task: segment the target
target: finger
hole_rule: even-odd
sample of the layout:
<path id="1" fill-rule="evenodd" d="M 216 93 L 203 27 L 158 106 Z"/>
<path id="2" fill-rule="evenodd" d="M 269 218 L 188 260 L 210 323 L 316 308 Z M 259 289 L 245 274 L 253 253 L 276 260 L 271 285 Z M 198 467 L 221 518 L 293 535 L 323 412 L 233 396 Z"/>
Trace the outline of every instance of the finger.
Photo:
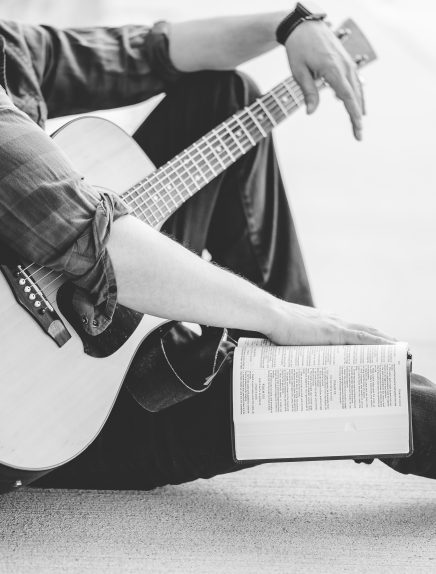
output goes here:
<path id="1" fill-rule="evenodd" d="M 364 115 L 366 114 L 364 92 L 363 85 L 360 79 L 354 66 L 351 66 L 347 75 L 347 79 L 352 87 L 360 106 L 361 114 Z"/>
<path id="2" fill-rule="evenodd" d="M 307 113 L 310 114 L 314 113 L 318 106 L 319 102 L 319 93 L 313 77 L 310 71 L 307 67 L 302 67 L 295 71 L 294 72 L 294 77 L 297 83 L 298 83 L 302 90 L 306 106 Z"/>
<path id="3" fill-rule="evenodd" d="M 391 342 L 398 342 L 398 339 L 375 328 L 365 325 L 349 323 L 348 322 L 347 326 L 350 330 L 359 331 L 364 331 L 370 334 L 384 339 Z"/>
<path id="4" fill-rule="evenodd" d="M 332 88 L 337 96 L 344 104 L 351 121 L 355 138 L 360 141 L 362 138 L 362 115 L 361 108 L 353 89 L 350 84 L 345 74 L 341 72 L 336 68 L 332 68 L 323 76 Z"/>
<path id="5" fill-rule="evenodd" d="M 365 331 L 361 330 L 347 330 L 343 334 L 344 344 L 363 345 L 381 345 L 392 344 L 393 341 L 377 335 L 369 333 Z"/>

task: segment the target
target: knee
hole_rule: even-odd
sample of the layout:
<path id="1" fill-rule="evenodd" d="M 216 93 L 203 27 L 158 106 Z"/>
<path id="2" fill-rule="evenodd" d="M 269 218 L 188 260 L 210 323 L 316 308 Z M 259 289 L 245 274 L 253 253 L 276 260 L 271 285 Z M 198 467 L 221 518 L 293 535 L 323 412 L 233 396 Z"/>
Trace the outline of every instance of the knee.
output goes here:
<path id="1" fill-rule="evenodd" d="M 386 459 L 382 461 L 395 470 L 404 474 L 413 474 L 431 478 L 436 478 L 436 418 L 434 414 L 436 410 L 436 385 L 424 377 L 412 373 L 411 380 L 412 425 L 414 452 L 410 457 L 394 459 Z"/>
<path id="2" fill-rule="evenodd" d="M 229 72 L 229 84 L 231 89 L 236 93 L 240 106 L 241 107 L 251 104 L 255 99 L 261 96 L 260 89 L 252 77 L 240 71 L 233 71 Z"/>
<path id="3" fill-rule="evenodd" d="M 250 104 L 261 95 L 259 88 L 251 76 L 236 70 L 231 70 L 227 71 L 203 71 L 186 75 L 181 82 L 175 86 L 176 90 L 181 91 L 183 95 L 192 102 L 194 98 L 202 107 L 206 106 L 221 109 L 221 113 L 225 112 L 229 114 L 234 113 L 245 106 Z"/>

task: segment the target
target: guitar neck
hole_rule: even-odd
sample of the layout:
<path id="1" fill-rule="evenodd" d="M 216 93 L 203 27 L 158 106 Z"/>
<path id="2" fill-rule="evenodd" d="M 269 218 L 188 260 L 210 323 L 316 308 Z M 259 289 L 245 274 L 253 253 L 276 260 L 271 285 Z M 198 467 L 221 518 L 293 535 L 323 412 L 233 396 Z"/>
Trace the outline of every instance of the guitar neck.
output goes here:
<path id="1" fill-rule="evenodd" d="M 302 91 L 291 76 L 250 105 L 235 114 L 202 137 L 175 157 L 124 193 L 122 197 L 136 216 L 154 227 L 160 225 L 188 199 L 197 193 L 208 183 L 234 163 L 270 133 L 274 127 L 302 105 L 303 101 Z"/>

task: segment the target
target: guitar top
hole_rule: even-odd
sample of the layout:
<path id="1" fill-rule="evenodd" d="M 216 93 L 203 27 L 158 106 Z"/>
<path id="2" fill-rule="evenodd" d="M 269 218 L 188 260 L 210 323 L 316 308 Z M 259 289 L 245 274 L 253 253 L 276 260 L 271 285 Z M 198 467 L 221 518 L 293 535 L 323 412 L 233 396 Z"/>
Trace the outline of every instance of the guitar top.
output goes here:
<path id="1" fill-rule="evenodd" d="M 76 456 L 94 440 L 108 416 L 139 347 L 153 334 L 159 333 L 166 321 L 160 318 L 143 315 L 119 306 L 112 326 L 99 337 L 86 337 L 70 309 L 68 298 L 68 285 L 62 275 L 37 265 L 19 263 L 11 256 L 2 259 L 0 278 L 0 311 L 3 348 L 0 369 L 0 464 L 16 470 L 15 479 L 25 481 L 23 471 L 42 471 L 61 465 Z M 288 78 L 253 103 L 218 126 L 157 170 L 136 143 L 119 128 L 107 120 L 91 117 L 80 118 L 69 123 L 54 135 L 54 139 L 75 166 L 97 188 L 114 190 L 130 207 L 135 216 L 157 228 L 186 201 L 270 133 L 274 127 L 299 108 L 303 101 L 302 91 L 292 78 Z M 360 67 L 376 59 L 373 50 L 354 22 L 348 20 L 336 34 Z"/>

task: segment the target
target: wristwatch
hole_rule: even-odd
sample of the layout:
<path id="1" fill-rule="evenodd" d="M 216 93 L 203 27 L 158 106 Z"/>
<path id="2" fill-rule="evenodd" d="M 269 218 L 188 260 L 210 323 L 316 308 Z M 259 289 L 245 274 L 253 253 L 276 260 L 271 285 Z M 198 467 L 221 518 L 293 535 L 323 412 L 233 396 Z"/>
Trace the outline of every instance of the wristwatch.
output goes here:
<path id="1" fill-rule="evenodd" d="M 276 32 L 276 38 L 279 43 L 284 45 L 292 32 L 302 23 L 306 21 L 321 21 L 326 18 L 327 14 L 322 12 L 315 3 L 308 0 L 303 3 L 298 2 L 295 8 L 278 26 Z"/>

